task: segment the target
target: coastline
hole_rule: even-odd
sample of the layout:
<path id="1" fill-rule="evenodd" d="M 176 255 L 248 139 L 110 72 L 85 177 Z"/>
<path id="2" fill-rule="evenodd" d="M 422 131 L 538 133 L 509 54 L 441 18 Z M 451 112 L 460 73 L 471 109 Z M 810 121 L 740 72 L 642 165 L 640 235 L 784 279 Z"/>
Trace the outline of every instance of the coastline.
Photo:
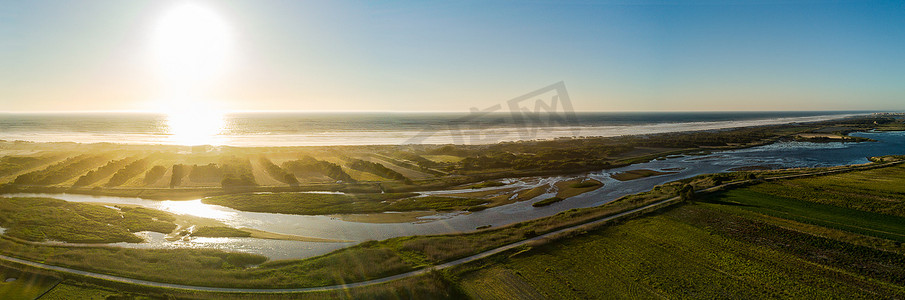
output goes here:
<path id="1" fill-rule="evenodd" d="M 669 141 L 672 136 L 692 134 L 718 134 L 742 130 L 762 130 L 775 133 L 776 137 L 746 143 L 717 146 L 700 145 L 686 148 L 662 148 L 635 155 L 628 154 L 615 156 L 602 163 L 594 163 L 562 169 L 518 169 L 492 170 L 448 176 L 442 176 L 416 181 L 415 185 L 399 184 L 387 182 L 376 185 L 372 182 L 353 182 L 333 183 L 329 182 L 303 183 L 296 186 L 254 186 L 223 188 L 218 185 L 165 188 L 142 187 L 82 188 L 59 186 L 0 185 L 0 194 L 25 193 L 42 193 L 57 194 L 64 193 L 103 196 L 135 197 L 154 200 L 190 200 L 213 196 L 246 193 L 266 193 L 320 191 L 355 193 L 373 193 L 385 191 L 400 192 L 416 192 L 447 188 L 495 179 L 538 176 L 571 175 L 623 167 L 675 155 L 695 155 L 703 152 L 741 149 L 768 145 L 784 139 L 800 141 L 802 132 L 808 132 L 808 126 L 828 122 L 871 117 L 862 115 L 858 117 L 847 116 L 805 123 L 790 123 L 704 130 L 695 130 L 610 137 L 588 137 L 506 142 L 483 145 L 457 145 L 453 147 L 482 149 L 486 147 L 501 147 L 509 145 L 532 145 L 540 143 L 591 141 L 607 141 L 611 140 L 661 138 Z M 322 152 L 337 149 L 344 151 L 367 151 L 371 152 L 388 151 L 401 148 L 432 149 L 441 145 L 338 145 L 332 146 L 252 147 L 222 147 L 221 151 L 268 151 L 272 149 L 285 152 L 294 150 Z M 61 145 L 76 149 L 103 149 L 107 147 L 136 150 L 171 151 L 187 154 L 194 152 L 183 152 L 196 147 L 169 145 L 145 145 L 101 143 L 93 144 L 67 143 L 39 143 L 25 142 L 31 149 L 52 148 Z M 865 140 L 853 139 L 829 139 L 819 142 L 857 142 Z M 0 145 L 6 144 L 14 147 L 23 143 L 0 141 Z M 875 128 L 867 128 L 859 130 L 851 130 L 845 133 L 865 131 Z"/>
<path id="2" fill-rule="evenodd" d="M 763 116 L 758 119 L 718 119 L 701 121 L 679 118 L 645 122 L 640 119 L 633 120 L 624 116 L 642 117 L 647 114 L 657 117 L 670 113 L 639 113 L 613 113 L 616 120 L 602 124 L 597 120 L 589 120 L 566 126 L 556 125 L 511 124 L 507 121 L 477 119 L 474 123 L 461 123 L 459 113 L 438 114 L 446 118 L 429 122 L 421 120 L 432 114 L 398 114 L 412 117 L 420 125 L 408 124 L 402 130 L 388 126 L 393 123 L 390 119 L 385 123 L 366 123 L 361 126 L 383 125 L 376 128 L 351 128 L 331 129 L 318 127 L 297 132 L 280 130 L 233 128 L 240 125 L 225 124 L 222 132 L 210 139 L 219 147 L 279 147 L 400 145 L 413 143 L 430 145 L 457 144 L 485 145 L 503 142 L 516 142 L 565 138 L 594 137 L 610 137 L 727 129 L 825 121 L 851 117 L 871 115 L 871 112 L 814 112 L 806 116 L 782 116 L 780 112 L 771 117 Z M 37 128 L 27 132 L 10 125 L 10 131 L 0 133 L 0 141 L 24 141 L 36 143 L 61 143 L 138 145 L 149 146 L 180 146 L 178 141 L 173 140 L 166 128 L 150 131 L 146 128 L 132 128 L 124 129 L 127 133 L 85 128 L 74 131 L 65 127 L 49 131 Z M 165 117 L 156 116 L 161 119 L 148 126 L 165 126 L 156 123 L 165 123 Z M 339 124 L 337 120 L 325 119 L 334 125 Z M 695 114 L 716 115 L 720 113 L 686 113 Z M 509 114 L 495 116 L 507 120 Z M 238 117 L 233 122 L 250 121 Z M 0 114 L 0 125 L 2 125 L 4 115 Z M 301 114 L 300 117 L 320 116 Z M 389 118 L 398 115 L 389 113 Z M 68 116 L 63 114 L 54 116 Z"/>

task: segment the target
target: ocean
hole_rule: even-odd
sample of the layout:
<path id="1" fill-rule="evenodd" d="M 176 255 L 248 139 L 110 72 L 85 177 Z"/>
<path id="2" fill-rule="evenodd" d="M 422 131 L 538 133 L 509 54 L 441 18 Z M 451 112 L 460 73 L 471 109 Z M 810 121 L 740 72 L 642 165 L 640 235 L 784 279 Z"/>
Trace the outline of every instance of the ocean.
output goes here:
<path id="1" fill-rule="evenodd" d="M 204 144 L 235 146 L 294 146 L 423 144 L 484 144 L 511 141 L 587 136 L 613 136 L 730 128 L 763 125 L 818 121 L 871 113 L 862 111 L 812 112 L 620 112 L 530 115 L 513 115 L 506 113 L 474 114 L 464 113 L 231 113 L 218 116 L 215 121 L 205 119 L 204 123 L 174 125 L 175 121 L 167 115 L 143 113 L 0 113 L 0 139 L 8 141 L 59 142 L 191 145 Z M 215 130 L 200 134 L 191 129 L 212 126 Z M 179 133 L 187 130 L 193 134 Z"/>

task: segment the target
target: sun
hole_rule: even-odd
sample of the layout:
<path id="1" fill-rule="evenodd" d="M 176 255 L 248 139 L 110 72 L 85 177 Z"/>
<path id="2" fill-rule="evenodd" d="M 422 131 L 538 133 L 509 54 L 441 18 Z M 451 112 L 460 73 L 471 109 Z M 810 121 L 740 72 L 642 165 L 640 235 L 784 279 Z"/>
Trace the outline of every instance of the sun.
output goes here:
<path id="1" fill-rule="evenodd" d="M 223 128 L 223 115 L 217 102 L 208 98 L 215 83 L 225 70 L 228 64 L 232 45 L 230 29 L 225 21 L 213 11 L 193 3 L 181 3 L 167 11 L 159 20 L 152 34 L 153 65 L 160 77 L 163 87 L 163 94 L 157 104 L 158 109 L 167 115 L 167 131 L 171 136 L 171 141 L 178 144 L 190 145 L 211 144 L 215 142 L 215 138 Z"/>
<path id="2" fill-rule="evenodd" d="M 160 18 L 153 34 L 153 45 L 156 65 L 167 84 L 172 84 L 167 88 L 182 88 L 190 91 L 199 88 L 198 84 L 204 84 L 215 79 L 226 67 L 231 47 L 231 37 L 230 30 L 223 19 L 212 11 L 196 4 L 185 3 L 174 7 Z"/>

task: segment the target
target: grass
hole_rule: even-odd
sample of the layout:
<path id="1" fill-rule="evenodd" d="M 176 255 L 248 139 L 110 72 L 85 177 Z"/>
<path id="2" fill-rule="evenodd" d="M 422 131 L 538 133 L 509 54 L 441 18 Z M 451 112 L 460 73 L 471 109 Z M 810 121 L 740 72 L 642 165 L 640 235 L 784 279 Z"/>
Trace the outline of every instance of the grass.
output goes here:
<path id="1" fill-rule="evenodd" d="M 8 228 L 5 235 L 30 241 L 42 241 L 51 240 L 78 243 L 142 242 L 143 240 L 131 232 L 150 231 L 164 233 L 169 233 L 176 229 L 175 216 L 169 213 L 146 208 L 132 207 L 123 207 L 118 210 L 94 204 L 76 203 L 50 198 L 0 198 L 0 226 Z"/>
<path id="2" fill-rule="evenodd" d="M 563 239 L 456 268 L 452 272 L 464 293 L 473 298 L 492 299 L 521 298 L 771 298 L 861 298 L 876 299 L 905 297 L 905 247 L 901 247 L 905 226 L 905 218 L 892 214 L 905 197 L 901 186 L 887 183 L 901 179 L 903 167 L 896 166 L 830 175 L 757 184 L 705 196 L 695 203 L 674 208 L 657 215 L 632 220 Z M 702 176 L 689 182 L 693 186 L 725 180 Z M 850 188 L 857 194 L 846 203 L 837 195 Z M 625 199 L 646 199 L 656 194 L 640 194 Z"/>
<path id="3" fill-rule="evenodd" d="M 876 128 L 875 129 L 875 130 L 880 131 L 905 131 L 905 124 L 900 123 L 896 123 L 894 124 L 885 124 Z"/>
<path id="4" fill-rule="evenodd" d="M 12 175 L 18 172 L 26 170 L 33 167 L 39 166 L 44 163 L 51 162 L 60 159 L 64 156 L 60 154 L 44 154 L 46 155 L 34 156 L 5 156 L 0 159 L 0 177 Z"/>
<path id="5" fill-rule="evenodd" d="M 532 206 L 535 207 L 540 207 L 547 206 L 565 199 L 557 197 L 552 197 L 533 203 Z"/>
<path id="6" fill-rule="evenodd" d="M 513 256 L 496 258 L 481 265 L 462 268 L 459 275 L 461 288 L 469 297 L 491 299 L 520 298 L 689 298 L 877 298 L 905 296 L 905 291 L 900 282 L 905 262 L 903 257 L 864 247 L 853 247 L 847 244 L 795 232 L 748 220 L 700 204 L 681 207 L 660 215 L 633 220 L 617 226 L 606 227 L 586 234 L 537 247 Z"/>
<path id="7" fill-rule="evenodd" d="M 78 282 L 65 281 L 65 282 L 59 284 L 41 297 L 40 300 L 58 300 L 81 299 L 117 299 L 114 297 L 124 297 L 123 293 L 110 289 L 104 288 L 94 285 Z"/>
<path id="8" fill-rule="evenodd" d="M 412 197 L 417 194 L 409 193 L 362 194 L 349 195 L 345 194 L 292 193 L 276 193 L 272 194 L 244 194 L 217 196 L 203 199 L 203 203 L 220 205 L 245 211 L 313 215 L 373 213 L 391 211 L 446 210 L 463 210 L 472 206 L 483 204 L 486 200 L 478 199 L 434 196 Z"/>
<path id="9" fill-rule="evenodd" d="M 864 235 L 877 237 L 905 243 L 905 217 L 894 216 L 862 211 L 824 204 L 787 198 L 759 192 L 754 190 L 755 188 L 733 190 L 703 199 L 703 201 L 712 201 L 734 206 L 739 209 L 749 210 L 758 213 L 799 222 L 847 231 Z"/>
<path id="10" fill-rule="evenodd" d="M 60 279 L 54 277 L 26 272 L 2 266 L 0 266 L 0 297 L 6 300 L 31 299 L 35 299 L 49 290 L 59 283 Z"/>
<path id="11" fill-rule="evenodd" d="M 646 169 L 640 169 L 638 170 L 631 170 L 611 175 L 611 178 L 621 181 L 628 181 L 647 177 L 665 175 L 669 174 L 673 174 L 676 172 L 664 172 Z"/>
<path id="12" fill-rule="evenodd" d="M 601 183 L 600 182 L 590 181 L 585 181 L 579 183 L 573 184 L 568 187 L 572 188 L 581 189 L 583 188 L 594 187 L 601 185 Z"/>
<path id="13" fill-rule="evenodd" d="M 132 232 L 145 231 L 150 231 L 162 233 L 169 233 L 174 231 L 177 226 L 174 222 L 176 221 L 176 217 L 170 213 L 152 209 L 139 207 L 119 207 L 122 217 L 120 221 L 122 225 Z"/>
<path id="14" fill-rule="evenodd" d="M 30 241 L 41 241 L 50 240 L 83 243 L 140 242 L 143 240 L 130 232 L 119 212 L 113 209 L 97 205 L 78 203 L 72 203 L 61 200 L 45 198 L 0 198 L 0 226 L 7 228 L 5 235 Z"/>
<path id="15" fill-rule="evenodd" d="M 468 187 L 472 189 L 477 189 L 491 187 L 497 187 L 506 185 L 506 184 L 499 181 L 488 181 L 480 183 L 471 185 Z"/>
<path id="16" fill-rule="evenodd" d="M 459 292 L 454 285 L 437 272 L 433 272 L 428 274 L 365 287 L 349 288 L 332 291 L 300 293 L 271 293 L 265 294 L 194 292 L 178 290 L 119 285 L 115 287 L 100 286 L 93 284 L 71 280 L 66 280 L 51 290 L 40 299 L 44 300 L 65 299 L 188 299 L 356 299 L 461 299 L 465 296 Z"/>
<path id="17" fill-rule="evenodd" d="M 750 189 L 754 191 L 794 199 L 842 207 L 858 210 L 905 217 L 905 188 L 901 178 L 905 178 L 905 167 L 890 167 L 818 177 L 796 179 L 758 185 Z"/>
<path id="18" fill-rule="evenodd" d="M 450 155 L 420 155 L 423 157 L 427 159 L 435 162 L 444 163 L 456 163 L 465 158 L 463 157 L 456 156 Z"/>
<path id="19" fill-rule="evenodd" d="M 251 233 L 247 231 L 229 227 L 202 227 L 192 232 L 192 236 L 203 237 L 250 237 Z"/>
<path id="20" fill-rule="evenodd" d="M 561 181 L 554 184 L 557 188 L 557 192 L 556 197 L 564 199 L 572 197 L 595 190 L 603 186 L 602 182 L 592 179 L 580 179 L 582 178 L 565 181 Z"/>
<path id="21" fill-rule="evenodd" d="M 68 158 L 66 160 L 56 163 L 45 168 L 17 176 L 13 183 L 25 185 L 50 185 L 59 184 L 87 172 L 95 167 L 108 161 L 111 155 L 108 153 L 97 155 L 84 154 Z"/>

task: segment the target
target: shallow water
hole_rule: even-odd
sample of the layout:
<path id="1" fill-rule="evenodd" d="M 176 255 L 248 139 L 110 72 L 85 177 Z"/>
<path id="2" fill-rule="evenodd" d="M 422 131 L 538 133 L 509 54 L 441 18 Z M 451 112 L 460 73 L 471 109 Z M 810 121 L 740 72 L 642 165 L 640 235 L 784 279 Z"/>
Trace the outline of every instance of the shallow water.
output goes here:
<path id="1" fill-rule="evenodd" d="M 613 169 L 591 172 L 589 176 L 604 183 L 603 188 L 543 207 L 531 207 L 532 203 L 553 195 L 542 195 L 532 200 L 496 207 L 473 213 L 446 213 L 422 218 L 424 222 L 382 224 L 351 222 L 328 216 L 313 216 L 244 212 L 220 206 L 204 204 L 199 200 L 185 201 L 161 201 L 136 198 L 95 196 L 67 194 L 17 194 L 8 196 L 37 196 L 57 198 L 75 202 L 92 202 L 139 205 L 180 214 L 187 214 L 219 220 L 230 226 L 245 227 L 286 234 L 354 241 L 378 240 L 401 236 L 463 232 L 485 225 L 499 226 L 552 215 L 573 208 L 597 206 L 614 200 L 622 196 L 646 191 L 659 184 L 703 174 L 723 172 L 736 167 L 764 165 L 775 165 L 785 167 L 821 167 L 865 163 L 870 156 L 905 154 L 905 132 L 868 132 L 852 134 L 877 140 L 879 142 L 855 143 L 826 143 L 786 142 L 745 149 L 718 152 L 701 156 L 681 156 Z M 137 244 L 119 243 L 115 246 L 138 248 L 209 248 L 261 254 L 276 259 L 301 258 L 320 255 L 355 243 L 322 243 L 256 239 L 252 238 L 194 238 L 187 241 L 167 242 L 161 233 L 144 233 L 149 242 Z M 612 179 L 610 174 L 637 169 L 664 170 L 682 168 L 674 174 L 643 178 L 624 182 Z M 508 179 L 509 186 L 532 187 L 567 179 L 568 175 L 545 177 Z M 429 194 L 463 192 L 461 189 L 423 192 Z M 470 192 L 494 188 L 464 190 Z"/>

